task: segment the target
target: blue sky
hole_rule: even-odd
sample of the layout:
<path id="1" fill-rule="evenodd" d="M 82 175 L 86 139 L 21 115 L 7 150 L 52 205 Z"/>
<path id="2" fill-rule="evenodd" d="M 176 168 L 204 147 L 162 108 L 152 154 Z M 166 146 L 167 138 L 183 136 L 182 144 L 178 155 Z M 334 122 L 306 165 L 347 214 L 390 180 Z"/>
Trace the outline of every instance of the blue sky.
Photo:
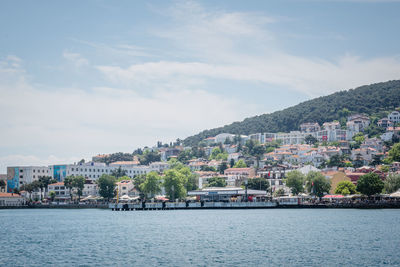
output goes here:
<path id="1" fill-rule="evenodd" d="M 359 0 L 315 1 L 183 1 L 0 1 L 0 116 L 0 173 L 5 172 L 5 166 L 60 163 L 70 163 L 96 154 L 121 151 L 130 152 L 137 147 L 151 146 L 159 140 L 167 142 L 194 134 L 202 130 L 227 124 L 247 117 L 279 110 L 309 99 L 366 84 L 400 78 L 400 53 L 399 49 L 400 1 Z"/>

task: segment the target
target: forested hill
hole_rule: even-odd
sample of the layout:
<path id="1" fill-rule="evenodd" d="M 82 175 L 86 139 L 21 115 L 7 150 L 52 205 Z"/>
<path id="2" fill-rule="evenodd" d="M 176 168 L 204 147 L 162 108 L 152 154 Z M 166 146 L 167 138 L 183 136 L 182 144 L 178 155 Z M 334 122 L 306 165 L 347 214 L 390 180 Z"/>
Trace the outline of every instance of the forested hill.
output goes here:
<path id="1" fill-rule="evenodd" d="M 339 120 L 342 115 L 340 111 L 346 108 L 352 113 L 362 113 L 370 115 L 383 111 L 391 110 L 400 106 L 400 80 L 394 80 L 360 87 L 353 89 L 337 92 L 327 96 L 316 98 L 276 112 L 248 118 L 240 122 L 235 122 L 229 125 L 213 129 L 203 131 L 196 135 L 189 137 L 184 140 L 184 145 L 195 145 L 205 138 L 216 135 L 220 133 L 227 133 L 248 135 L 252 133 L 267 132 L 286 132 L 299 129 L 299 125 L 304 122 L 317 122 L 321 124 L 328 121 Z"/>

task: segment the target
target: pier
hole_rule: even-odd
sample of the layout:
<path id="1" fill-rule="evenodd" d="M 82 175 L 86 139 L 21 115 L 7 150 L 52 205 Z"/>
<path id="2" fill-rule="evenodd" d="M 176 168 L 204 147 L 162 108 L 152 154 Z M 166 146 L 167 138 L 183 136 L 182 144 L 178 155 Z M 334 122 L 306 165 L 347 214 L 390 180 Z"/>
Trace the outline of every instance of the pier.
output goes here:
<path id="1" fill-rule="evenodd" d="M 109 204 L 109 208 L 114 211 L 123 211 L 146 210 L 176 210 L 199 209 L 252 209 L 269 208 L 273 208 L 277 207 L 277 202 L 172 202 L 152 203 L 148 203 L 144 202 L 135 204 L 127 203 L 113 203 Z"/>

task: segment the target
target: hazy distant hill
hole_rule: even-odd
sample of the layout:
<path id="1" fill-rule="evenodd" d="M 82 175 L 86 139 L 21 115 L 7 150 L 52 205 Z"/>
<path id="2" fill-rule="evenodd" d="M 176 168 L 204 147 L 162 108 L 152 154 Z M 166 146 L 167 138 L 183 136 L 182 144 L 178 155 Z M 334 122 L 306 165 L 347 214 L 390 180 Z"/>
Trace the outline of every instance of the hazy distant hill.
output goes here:
<path id="1" fill-rule="evenodd" d="M 229 125 L 213 129 L 203 131 L 196 135 L 189 137 L 184 140 L 185 145 L 195 145 L 205 138 L 216 135 L 223 132 L 235 134 L 242 134 L 247 135 L 252 133 L 265 132 L 287 132 L 293 130 L 298 130 L 300 124 L 304 122 L 318 122 L 321 124 L 326 121 L 339 120 L 341 116 L 340 111 L 346 108 L 352 113 L 364 113 L 370 115 L 381 111 L 390 110 L 400 106 L 400 80 L 394 80 L 360 87 L 353 89 L 342 91 L 326 96 L 313 99 L 283 110 L 248 118 L 240 122 L 235 122 Z"/>

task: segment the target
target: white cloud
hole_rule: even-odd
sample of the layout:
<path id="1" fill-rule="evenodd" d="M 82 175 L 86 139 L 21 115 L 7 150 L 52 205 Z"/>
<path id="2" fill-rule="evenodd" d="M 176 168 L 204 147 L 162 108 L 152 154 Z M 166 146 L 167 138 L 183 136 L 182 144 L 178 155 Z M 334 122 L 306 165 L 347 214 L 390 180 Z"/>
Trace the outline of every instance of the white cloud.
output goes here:
<path id="1" fill-rule="evenodd" d="M 361 58 L 348 54 L 331 61 L 315 58 L 308 58 L 290 54 L 281 49 L 274 33 L 268 30 L 268 24 L 277 20 L 258 13 L 244 13 L 217 11 L 206 11 L 198 2 L 184 1 L 177 4 L 166 13 L 174 20 L 173 26 L 155 32 L 162 38 L 166 38 L 175 42 L 177 52 L 195 59 L 190 61 L 166 60 L 134 64 L 128 67 L 102 65 L 95 67 L 111 81 L 117 84 L 137 88 L 141 86 L 152 87 L 157 87 L 161 84 L 180 83 L 192 85 L 202 84 L 203 88 L 207 88 L 207 82 L 210 78 L 235 81 L 245 81 L 250 83 L 262 83 L 298 91 L 314 97 L 366 84 L 399 78 L 400 68 L 400 61 L 399 57 Z"/>
<path id="2" fill-rule="evenodd" d="M 76 67 L 80 67 L 89 65 L 89 61 L 81 55 L 78 53 L 73 53 L 65 51 L 63 53 L 63 57 L 68 61 L 75 65 Z"/>
<path id="3" fill-rule="evenodd" d="M 250 96 L 252 83 L 269 85 L 296 90 L 312 96 L 317 96 L 365 84 L 399 78 L 400 68 L 400 57 L 362 58 L 347 54 L 330 61 L 317 58 L 308 58 L 290 54 L 283 50 L 278 37 L 269 28 L 270 23 L 280 23 L 278 19 L 259 13 L 244 13 L 219 10 L 207 11 L 198 2 L 182 1 L 165 12 L 172 23 L 151 32 L 169 44 L 173 43 L 166 58 L 166 52 L 155 51 L 131 44 L 108 45 L 82 41 L 97 51 L 106 52 L 113 57 L 142 57 L 126 68 L 116 64 L 104 64 L 94 67 L 112 83 L 106 87 L 99 76 L 97 87 L 81 88 L 56 88 L 46 91 L 32 84 L 20 58 L 13 56 L 8 56 L 0 62 L 0 120 L 3 126 L 0 132 L 0 162 L 41 165 L 60 160 L 70 160 L 71 156 L 88 157 L 95 154 L 119 151 L 131 151 L 138 146 L 151 145 L 158 141 L 169 141 L 250 116 L 257 114 L 261 110 L 243 100 L 216 94 L 210 86 L 210 80 L 216 79 L 249 83 L 247 92 Z M 64 51 L 62 56 L 74 66 L 92 68 L 90 61 L 80 54 Z M 57 158 L 33 156 L 25 152 L 28 146 L 31 151 L 42 151 L 46 154 L 57 155 Z M 149 58 L 162 58 L 148 62 Z"/>
<path id="4" fill-rule="evenodd" d="M 43 90 L 27 82 L 3 84 L 0 71 L 0 120 L 3 126 L 0 135 L 1 160 L 9 164 L 22 159 L 20 164 L 46 164 L 48 159 L 36 156 L 24 156 L 27 150 L 39 153 L 56 155 L 62 159 L 68 159 L 73 156 L 78 157 L 89 157 L 98 153 L 121 151 L 131 152 L 134 148 L 149 145 L 154 145 L 158 140 L 165 141 L 170 141 L 190 135 L 207 128 L 216 127 L 254 114 L 254 108 L 250 105 L 243 107 L 239 102 L 199 89 L 166 89 L 162 87 L 155 90 L 152 94 L 145 96 L 130 90 L 106 87 L 96 87 L 85 90 L 78 88 L 54 88 L 54 90 Z M 18 78 L 24 74 L 15 75 L 14 81 L 25 80 Z"/>
<path id="5" fill-rule="evenodd" d="M 169 62 L 165 61 L 136 64 L 124 69 L 118 66 L 100 66 L 96 67 L 112 82 L 126 85 L 131 84 L 149 85 L 168 81 L 201 78 L 205 80 L 211 78 L 242 81 L 253 83 L 258 82 L 286 87 L 290 89 L 294 89 L 312 96 L 318 96 L 339 90 L 353 88 L 360 85 L 399 78 L 400 68 L 400 61 L 394 58 L 378 58 L 366 60 L 351 56 L 345 56 L 334 62 L 322 60 L 313 60 L 285 54 L 281 54 L 267 61 L 255 58 L 251 61 L 228 65 L 218 65 L 195 62 Z"/>

